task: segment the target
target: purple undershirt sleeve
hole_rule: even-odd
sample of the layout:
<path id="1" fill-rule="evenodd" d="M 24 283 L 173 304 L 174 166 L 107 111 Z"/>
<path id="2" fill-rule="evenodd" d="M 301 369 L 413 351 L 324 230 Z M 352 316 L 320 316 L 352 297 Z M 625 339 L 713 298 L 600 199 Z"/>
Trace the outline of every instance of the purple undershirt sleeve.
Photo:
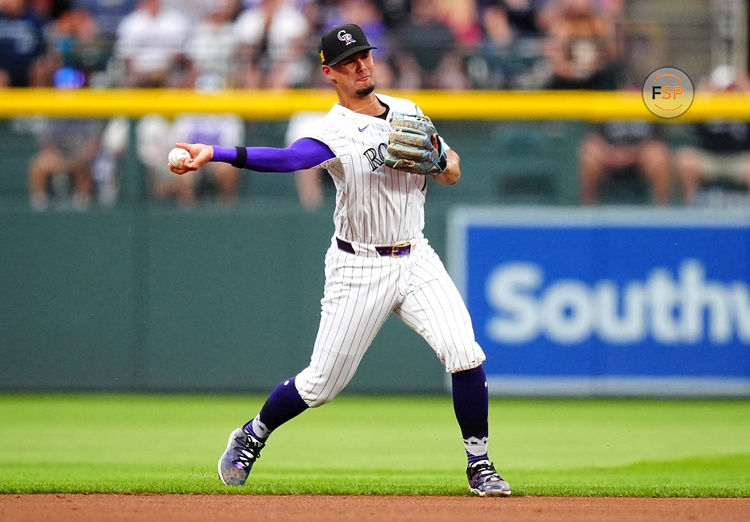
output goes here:
<path id="1" fill-rule="evenodd" d="M 214 152 L 212 161 L 225 162 L 235 166 L 261 172 L 290 172 L 314 167 L 335 157 L 330 148 L 322 142 L 312 138 L 301 138 L 286 148 L 256 147 L 245 147 L 245 158 L 241 158 L 242 150 L 232 147 L 213 146 Z"/>

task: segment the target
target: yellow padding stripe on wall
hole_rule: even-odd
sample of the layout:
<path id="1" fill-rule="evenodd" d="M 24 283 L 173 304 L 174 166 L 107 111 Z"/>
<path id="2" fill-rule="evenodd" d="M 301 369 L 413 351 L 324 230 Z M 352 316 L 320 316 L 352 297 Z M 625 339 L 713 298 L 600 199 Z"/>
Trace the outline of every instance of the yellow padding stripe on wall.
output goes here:
<path id="1" fill-rule="evenodd" d="M 203 93 L 192 90 L 148 89 L 75 90 L 39 89 L 0 89 L 0 117 L 26 116 L 35 114 L 70 117 L 108 117 L 116 115 L 138 117 L 151 113 L 173 116 L 179 113 L 235 113 L 248 120 L 284 120 L 299 111 L 327 111 L 336 101 L 334 90 L 304 90 L 268 91 L 229 90 L 218 93 Z M 434 91 L 383 91 L 388 94 L 406 97 L 414 101 L 433 119 L 500 120 L 530 120 L 563 119 L 597 121 L 616 119 L 645 119 L 675 123 L 721 118 L 750 119 L 750 93 L 698 94 L 688 112 L 672 121 L 655 117 L 646 109 L 639 92 L 561 91 L 470 91 L 460 92 Z"/>

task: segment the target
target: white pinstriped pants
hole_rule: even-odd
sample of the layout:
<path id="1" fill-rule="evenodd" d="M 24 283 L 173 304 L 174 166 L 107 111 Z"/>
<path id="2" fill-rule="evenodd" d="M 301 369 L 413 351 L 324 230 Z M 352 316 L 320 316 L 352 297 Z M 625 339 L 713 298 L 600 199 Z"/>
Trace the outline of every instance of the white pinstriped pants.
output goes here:
<path id="1" fill-rule="evenodd" d="M 452 373 L 478 367 L 485 359 L 485 354 L 476 342 L 470 317 L 462 298 L 437 255 L 425 239 L 416 240 L 416 246 L 409 255 L 401 257 L 381 257 L 370 247 L 354 243 L 356 255 L 338 249 L 334 238 L 326 255 L 324 296 L 321 302 L 321 320 L 309 366 L 296 376 L 295 383 L 301 398 L 312 408 L 330 401 L 349 383 L 366 351 L 391 312 L 425 339 L 448 371 Z"/>

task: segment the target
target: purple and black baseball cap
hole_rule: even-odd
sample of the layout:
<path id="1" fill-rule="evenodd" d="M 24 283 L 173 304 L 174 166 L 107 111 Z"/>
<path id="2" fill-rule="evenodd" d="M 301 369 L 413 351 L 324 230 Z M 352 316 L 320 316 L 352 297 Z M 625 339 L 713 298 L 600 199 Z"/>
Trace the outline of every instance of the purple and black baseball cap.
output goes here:
<path id="1" fill-rule="evenodd" d="M 357 24 L 342 24 L 334 27 L 326 31 L 321 37 L 320 56 L 321 62 L 326 65 L 335 65 L 350 56 L 363 50 L 375 49 L 376 47 L 370 45 L 362 29 Z"/>

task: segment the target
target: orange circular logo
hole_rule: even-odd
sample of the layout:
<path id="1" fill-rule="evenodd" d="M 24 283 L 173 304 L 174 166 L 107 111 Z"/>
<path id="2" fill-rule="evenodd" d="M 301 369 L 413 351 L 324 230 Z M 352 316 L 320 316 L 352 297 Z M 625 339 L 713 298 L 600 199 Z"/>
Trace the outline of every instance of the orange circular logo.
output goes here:
<path id="1" fill-rule="evenodd" d="M 642 95 L 644 103 L 650 112 L 662 118 L 675 118 L 685 113 L 692 103 L 694 96 L 694 90 L 692 82 L 686 73 L 677 68 L 665 67 L 656 70 L 649 75 L 643 85 Z"/>

